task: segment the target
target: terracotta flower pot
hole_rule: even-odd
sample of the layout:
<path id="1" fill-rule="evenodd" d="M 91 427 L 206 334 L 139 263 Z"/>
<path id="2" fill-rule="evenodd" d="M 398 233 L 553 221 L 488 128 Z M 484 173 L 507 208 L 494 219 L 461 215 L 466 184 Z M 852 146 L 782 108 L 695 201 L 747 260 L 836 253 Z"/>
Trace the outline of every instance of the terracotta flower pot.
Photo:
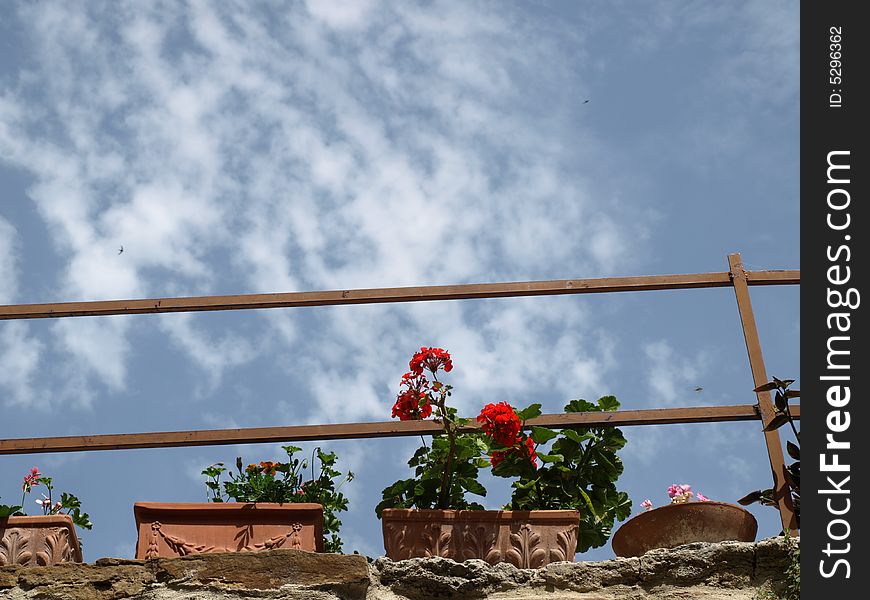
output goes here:
<path id="1" fill-rule="evenodd" d="M 439 556 L 461 562 L 470 559 L 481 559 L 491 564 L 509 562 L 520 568 L 539 568 L 552 562 L 573 561 L 576 549 L 580 512 L 571 510 L 533 511 L 505 511 L 386 509 L 381 514 L 386 554 L 390 559 L 399 560 L 418 557 Z"/>
<path id="2" fill-rule="evenodd" d="M 202 553 L 231 552 L 252 552 L 282 548 L 290 548 L 311 551 L 323 551 L 323 509 L 320 504 L 308 503 L 136 503 L 134 507 L 138 536 L 135 557 L 139 559 L 181 556 Z"/>
<path id="3" fill-rule="evenodd" d="M 751 513 L 739 506 L 721 502 L 706 501 L 671 504 L 638 514 L 627 521 L 617 530 L 612 539 L 612 547 L 616 555 L 622 557 L 638 556 L 652 549 L 659 548 L 670 548 L 693 542 L 754 541 L 757 531 L 757 521 Z"/>
<path id="4" fill-rule="evenodd" d="M 23 566 L 46 566 L 66 562 L 82 562 L 82 553 L 71 517 L 64 514 L 47 516 L 27 516 L 0 518 L 0 566 L 16 565 Z"/>

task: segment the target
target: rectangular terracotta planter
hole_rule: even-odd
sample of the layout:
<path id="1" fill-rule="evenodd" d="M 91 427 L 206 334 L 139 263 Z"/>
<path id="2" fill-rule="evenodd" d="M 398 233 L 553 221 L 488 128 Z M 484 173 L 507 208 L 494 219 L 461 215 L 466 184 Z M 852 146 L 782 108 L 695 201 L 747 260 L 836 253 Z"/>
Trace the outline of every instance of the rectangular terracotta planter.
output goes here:
<path id="1" fill-rule="evenodd" d="M 4 518 L 0 519 L 0 566 L 47 566 L 67 562 L 82 562 L 81 549 L 71 517 L 64 514 L 47 516 L 25 516 Z"/>
<path id="2" fill-rule="evenodd" d="M 580 515 L 578 511 L 570 510 L 536 511 L 503 511 L 384 509 L 382 516 L 383 531 L 386 554 L 392 561 L 419 557 L 438 556 L 461 562 L 470 559 L 481 559 L 491 564 L 509 562 L 520 568 L 539 568 L 552 562 L 574 561 Z"/>
<path id="3" fill-rule="evenodd" d="M 252 552 L 282 548 L 299 549 L 314 552 L 323 552 L 323 505 L 311 503 L 135 503 L 134 508 L 138 537 L 135 556 L 138 560 L 160 557 L 174 557 L 202 553 L 233 552 Z"/>

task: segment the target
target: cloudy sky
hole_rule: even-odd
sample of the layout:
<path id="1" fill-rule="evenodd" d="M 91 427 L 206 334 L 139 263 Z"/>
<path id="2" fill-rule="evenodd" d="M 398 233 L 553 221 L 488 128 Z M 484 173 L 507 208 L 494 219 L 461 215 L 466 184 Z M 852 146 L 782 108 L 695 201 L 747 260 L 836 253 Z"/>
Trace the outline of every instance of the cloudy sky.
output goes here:
<path id="1" fill-rule="evenodd" d="M 4 2 L 0 15 L 0 304 L 725 271 L 727 253 L 741 251 L 748 269 L 799 268 L 799 6 L 786 0 L 617 2 L 345 2 L 318 0 L 309 2 Z M 421 345 L 442 345 L 454 355 L 454 400 L 470 416 L 486 402 L 540 403 L 555 413 L 570 399 L 615 394 L 626 408 L 753 403 L 754 395 L 733 292 L 727 289 L 236 312 L 0 322 L 0 438 L 386 420 L 409 356 Z M 216 461 L 277 459 L 278 445 L 244 446 L 0 457 L 0 496 L 17 501 L 21 475 L 34 465 L 81 498 L 97 527 L 84 535 L 86 560 L 134 553 L 134 501 L 200 501 L 206 497 L 200 470 Z M 638 505 L 645 497 L 664 505 L 670 483 L 689 483 L 713 499 L 731 501 L 771 481 L 758 423 L 628 428 L 621 485 Z M 352 503 L 343 530 L 347 550 L 382 555 L 374 511 L 381 489 L 406 474 L 413 440 L 326 442 L 359 477 L 346 488 Z M 797 287 L 752 288 L 769 374 L 791 378 L 799 373 L 799 299 Z M 780 531 L 776 511 L 752 506 L 764 537 Z M 505 487 L 494 483 L 485 502 L 495 509 L 508 499 Z M 593 560 L 613 556 L 609 545 L 585 555 Z"/>

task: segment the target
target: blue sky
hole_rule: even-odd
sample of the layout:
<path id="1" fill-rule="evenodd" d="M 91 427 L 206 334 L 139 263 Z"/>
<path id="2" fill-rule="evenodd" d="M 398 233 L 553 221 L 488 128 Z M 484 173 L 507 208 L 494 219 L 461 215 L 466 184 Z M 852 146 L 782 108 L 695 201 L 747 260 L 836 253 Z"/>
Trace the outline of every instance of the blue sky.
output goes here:
<path id="1" fill-rule="evenodd" d="M 748 268 L 799 268 L 799 6 L 792 2 L 334 2 L 8 3 L 0 13 L 0 304 L 721 271 L 730 252 L 740 251 Z M 454 355 L 454 398 L 460 411 L 471 416 L 486 402 L 540 403 L 554 413 L 570 399 L 615 394 L 626 408 L 753 403 L 752 383 L 732 290 L 714 290 L 236 312 L 0 322 L 0 438 L 386 420 L 409 356 L 422 345 L 444 346 Z M 276 459 L 278 445 L 223 447 L 0 457 L 0 496 L 15 501 L 21 476 L 34 464 L 80 498 L 97 526 L 84 534 L 86 559 L 133 555 L 135 501 L 203 501 L 201 469 L 216 461 Z M 712 499 L 731 501 L 770 482 L 768 461 L 757 423 L 626 428 L 625 471 L 620 483 L 638 505 L 645 497 L 664 505 L 668 484 L 688 482 Z M 356 475 L 343 531 L 347 549 L 377 556 L 383 552 L 374 508 L 384 487 L 406 474 L 412 439 L 325 442 Z M 769 374 L 791 378 L 799 375 L 799 290 L 795 287 L 753 288 L 752 295 Z M 776 511 L 755 506 L 762 538 L 780 531 Z M 496 481 L 486 501 L 493 508 L 507 500 L 506 488 Z M 592 560 L 613 556 L 609 545 L 584 555 Z"/>

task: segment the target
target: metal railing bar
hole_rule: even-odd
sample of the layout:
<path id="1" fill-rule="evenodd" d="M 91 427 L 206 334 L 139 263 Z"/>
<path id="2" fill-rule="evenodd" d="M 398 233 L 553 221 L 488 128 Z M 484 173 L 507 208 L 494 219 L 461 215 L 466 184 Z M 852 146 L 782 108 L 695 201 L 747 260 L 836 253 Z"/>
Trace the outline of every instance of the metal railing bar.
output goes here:
<path id="1" fill-rule="evenodd" d="M 440 424 L 433 421 L 389 422 L 309 425 L 184 431 L 6 439 L 0 440 L 0 455 L 178 447 L 259 443 L 415 436 L 438 434 L 441 430 Z M 537 425 L 558 428 L 570 428 L 596 426 L 627 426 L 761 420 L 756 405 L 733 405 L 678 408 L 665 408 L 576 413 L 546 414 L 527 422 L 527 426 Z M 800 405 L 794 405 L 791 409 L 796 418 L 800 418 Z M 475 431 L 479 427 L 472 421 L 463 431 Z"/>
<path id="2" fill-rule="evenodd" d="M 732 285 L 729 272 L 538 281 L 387 288 L 191 297 L 70 302 L 34 304 L 0 305 L 0 320 L 143 314 L 321 306 L 355 304 L 366 304 L 554 295 L 726 287 Z M 748 285 L 791 285 L 800 283 L 800 270 L 750 271 L 746 278 Z"/>

